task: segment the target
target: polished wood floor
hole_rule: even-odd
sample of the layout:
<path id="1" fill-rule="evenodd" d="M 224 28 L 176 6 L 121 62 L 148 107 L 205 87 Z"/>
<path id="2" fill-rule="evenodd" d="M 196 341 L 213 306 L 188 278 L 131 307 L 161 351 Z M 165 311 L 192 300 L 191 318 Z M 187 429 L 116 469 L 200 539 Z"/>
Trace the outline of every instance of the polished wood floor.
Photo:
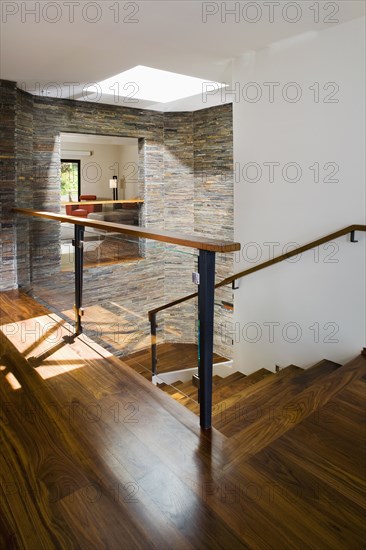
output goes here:
<path id="1" fill-rule="evenodd" d="M 13 291 L 0 295 L 1 333 L 0 389 L 1 405 L 1 479 L 0 548 L 13 549 L 197 549 L 339 549 L 356 550 L 365 548 L 365 410 L 366 358 L 361 355 L 346 365 L 322 365 L 318 382 L 312 374 L 285 390 L 284 381 L 273 388 L 285 398 L 284 407 L 272 396 L 270 406 L 250 415 L 254 407 L 230 415 L 226 435 L 215 429 L 205 432 L 199 430 L 197 416 L 164 393 L 129 367 L 83 336 L 73 339 L 61 320 L 25 296 Z"/>

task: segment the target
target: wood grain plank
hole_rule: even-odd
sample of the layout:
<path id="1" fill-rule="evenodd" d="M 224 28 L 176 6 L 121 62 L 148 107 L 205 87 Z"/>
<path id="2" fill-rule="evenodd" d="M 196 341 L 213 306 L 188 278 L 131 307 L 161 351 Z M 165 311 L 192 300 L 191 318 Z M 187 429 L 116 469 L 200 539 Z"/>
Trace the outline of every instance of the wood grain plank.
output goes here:
<path id="1" fill-rule="evenodd" d="M 292 377 L 289 387 L 285 386 L 281 392 L 277 391 L 276 395 L 254 410 L 254 418 L 249 414 L 253 414 L 246 403 L 246 408 L 240 411 L 240 415 L 235 419 L 228 432 L 233 434 L 229 455 L 231 464 L 257 452 L 311 415 L 317 408 L 325 404 L 347 385 L 360 376 L 360 372 L 366 372 L 366 358 L 359 356 L 356 360 L 345 367 L 337 368 L 334 372 L 324 373 L 325 367 L 321 367 L 323 374 L 310 384 L 311 376 L 305 373 L 298 376 L 306 376 L 306 380 L 309 384 L 303 391 L 299 390 L 299 384 L 294 382 Z"/>
<path id="2" fill-rule="evenodd" d="M 339 548 L 362 548 L 366 534 L 366 525 L 364 519 L 364 511 L 351 500 L 344 496 L 340 501 L 338 491 L 330 484 L 321 478 L 306 470 L 292 460 L 292 456 L 281 445 L 281 439 L 262 451 L 248 461 L 253 468 L 267 477 L 272 501 L 275 507 L 279 498 L 286 499 L 295 507 L 301 508 L 303 514 L 313 518 L 314 524 L 321 523 L 332 534 L 327 541 L 327 545 Z"/>
<path id="3" fill-rule="evenodd" d="M 275 423 L 283 422 L 283 426 L 292 421 L 290 416 L 296 416 L 303 408 L 303 413 L 310 410 L 311 404 L 299 401 L 293 402 L 298 395 L 308 388 L 313 387 L 314 379 L 318 383 L 321 378 L 326 376 L 340 365 L 326 360 L 318 364 L 316 369 L 310 369 L 306 371 L 291 370 L 287 372 L 282 371 L 257 383 L 248 389 L 244 389 L 240 398 L 235 402 L 235 406 L 227 407 L 223 412 L 220 419 L 216 420 L 215 426 L 226 435 L 230 437 L 248 428 L 256 429 L 257 433 L 261 432 L 259 422 L 266 430 L 265 424 L 270 424 L 272 428 Z M 251 425 L 257 421 L 255 428 Z"/>
<path id="4" fill-rule="evenodd" d="M 71 329 L 64 321 L 18 294 L 19 308 L 14 308 L 9 297 L 2 304 L 2 326 L 15 323 L 1 341 L 0 384 L 2 442 L 0 545 L 5 548 L 43 549 L 58 548 L 112 548 L 232 549 L 281 550 L 285 548 L 358 550 L 364 547 L 365 527 L 365 417 L 366 359 L 361 357 L 335 370 L 323 364 L 304 374 L 293 368 L 281 373 L 272 388 L 286 398 L 279 407 L 294 404 L 294 395 L 304 406 L 294 421 L 284 425 L 275 421 L 272 428 L 259 436 L 249 430 L 229 439 L 216 430 L 200 431 L 196 416 L 117 358 L 85 336 L 67 340 Z M 262 389 L 247 387 L 253 402 L 276 402 L 268 387 L 275 382 L 260 381 L 256 382 Z M 48 342 L 42 333 L 51 319 L 58 326 L 61 342 Z M 23 339 L 17 328 L 22 321 L 27 331 L 39 323 L 42 336 Z M 170 362 L 174 356 L 174 345 L 167 350 Z M 225 386 L 223 380 L 216 379 L 218 389 Z M 44 332 L 52 337 L 56 331 Z M 243 384 L 250 376 L 238 381 Z M 277 375 L 267 377 L 274 381 Z"/>

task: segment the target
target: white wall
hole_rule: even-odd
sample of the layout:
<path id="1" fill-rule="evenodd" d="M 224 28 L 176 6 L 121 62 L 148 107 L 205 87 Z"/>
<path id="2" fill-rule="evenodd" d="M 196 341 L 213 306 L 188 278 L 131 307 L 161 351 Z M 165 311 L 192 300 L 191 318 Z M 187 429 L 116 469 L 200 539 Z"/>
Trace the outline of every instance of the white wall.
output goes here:
<path id="1" fill-rule="evenodd" d="M 119 176 L 119 181 L 124 175 L 126 179 L 126 184 L 127 198 L 137 197 L 137 177 L 138 153 L 137 140 L 135 145 L 124 145 L 98 144 L 86 142 L 79 143 L 69 142 L 62 140 L 62 150 L 75 151 L 94 151 L 91 157 L 80 157 L 81 163 L 81 194 L 92 194 L 96 195 L 98 199 L 113 199 L 113 191 L 109 187 L 109 180 L 115 175 Z M 119 199 L 124 198 L 122 189 L 119 186 Z M 68 157 L 62 152 L 62 158 Z"/>
<path id="2" fill-rule="evenodd" d="M 269 242 L 278 243 L 274 248 L 275 255 L 280 255 L 288 242 L 303 244 L 353 223 L 365 224 L 365 149 L 364 22 L 363 18 L 316 33 L 311 33 L 238 59 L 234 65 L 234 81 L 243 93 L 239 101 L 234 103 L 234 159 L 236 163 L 235 202 L 235 237 L 244 247 L 235 264 L 235 272 L 250 267 L 269 258 Z M 242 279 L 235 295 L 235 323 L 231 334 L 236 341 L 235 366 L 247 373 L 262 367 L 273 369 L 275 364 L 283 366 L 293 363 L 305 367 L 325 357 L 341 363 L 359 353 L 365 343 L 365 234 L 357 233 L 359 244 L 352 244 L 344 237 L 315 251 L 306 252 L 296 263 L 285 262 Z M 284 181 L 280 170 L 289 162 L 296 162 L 302 169 L 302 176 L 297 183 Z M 297 89 L 289 86 L 287 98 L 302 89 L 302 97 L 296 103 L 282 97 L 283 86 L 289 82 L 299 83 Z M 263 162 L 278 162 L 273 183 L 268 180 L 268 169 Z M 250 162 L 259 164 L 263 171 L 261 180 L 254 182 L 256 166 L 244 173 Z M 325 91 L 323 86 L 331 81 L 340 87 L 332 98 L 339 102 L 324 102 L 326 96 L 336 89 L 332 83 Z M 338 183 L 323 181 L 337 164 L 340 170 L 334 177 Z M 276 82 L 273 103 L 268 100 L 269 86 L 264 82 Z M 308 88 L 317 82 L 320 87 L 320 101 L 314 101 L 314 91 Z M 317 161 L 320 166 L 320 182 L 314 183 L 314 165 Z M 256 102 L 249 102 L 259 90 L 264 95 Z M 288 178 L 294 178 L 295 172 L 289 167 Z M 244 87 L 247 82 L 256 82 L 256 87 Z M 226 326 L 226 335 L 231 335 L 230 328 Z"/>

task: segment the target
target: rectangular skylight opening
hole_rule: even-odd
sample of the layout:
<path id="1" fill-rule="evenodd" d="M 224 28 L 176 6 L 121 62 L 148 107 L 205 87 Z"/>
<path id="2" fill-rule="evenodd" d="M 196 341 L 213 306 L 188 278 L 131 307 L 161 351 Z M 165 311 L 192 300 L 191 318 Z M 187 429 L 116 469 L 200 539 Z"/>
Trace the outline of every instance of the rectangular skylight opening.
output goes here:
<path id="1" fill-rule="evenodd" d="M 98 83 L 98 90 L 104 94 L 150 101 L 157 103 L 167 103 L 190 97 L 204 93 L 207 89 L 212 90 L 218 90 L 227 85 L 225 84 L 184 75 L 139 65 L 133 68 Z M 95 85 L 87 89 L 93 94 L 96 90 Z"/>

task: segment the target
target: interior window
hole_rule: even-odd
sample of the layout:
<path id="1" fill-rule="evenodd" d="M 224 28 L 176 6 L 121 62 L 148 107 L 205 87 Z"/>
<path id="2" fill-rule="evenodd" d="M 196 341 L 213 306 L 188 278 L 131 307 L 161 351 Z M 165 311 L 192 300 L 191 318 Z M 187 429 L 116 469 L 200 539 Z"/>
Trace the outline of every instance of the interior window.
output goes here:
<path id="1" fill-rule="evenodd" d="M 61 159 L 61 202 L 79 201 L 80 193 L 80 160 L 73 160 Z"/>

